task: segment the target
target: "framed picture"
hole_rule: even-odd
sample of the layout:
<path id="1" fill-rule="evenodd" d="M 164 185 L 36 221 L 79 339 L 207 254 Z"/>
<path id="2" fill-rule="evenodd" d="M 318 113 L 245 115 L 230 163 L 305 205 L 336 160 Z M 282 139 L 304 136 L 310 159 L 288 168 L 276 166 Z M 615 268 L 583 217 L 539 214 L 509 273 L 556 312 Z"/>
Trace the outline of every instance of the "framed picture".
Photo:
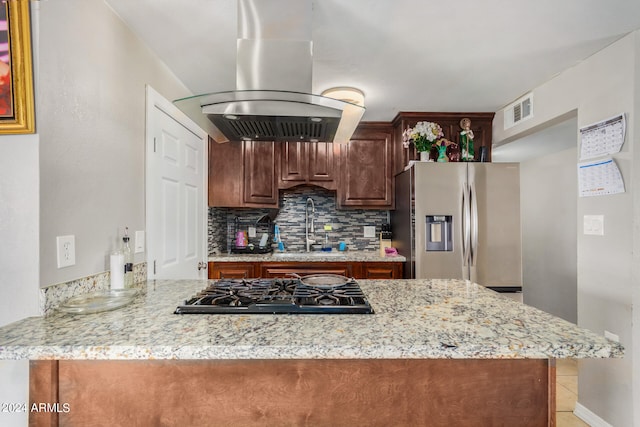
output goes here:
<path id="1" fill-rule="evenodd" d="M 35 123 L 32 60 L 29 0 L 2 0 L 0 4 L 0 134 L 18 134 L 35 132 Z"/>

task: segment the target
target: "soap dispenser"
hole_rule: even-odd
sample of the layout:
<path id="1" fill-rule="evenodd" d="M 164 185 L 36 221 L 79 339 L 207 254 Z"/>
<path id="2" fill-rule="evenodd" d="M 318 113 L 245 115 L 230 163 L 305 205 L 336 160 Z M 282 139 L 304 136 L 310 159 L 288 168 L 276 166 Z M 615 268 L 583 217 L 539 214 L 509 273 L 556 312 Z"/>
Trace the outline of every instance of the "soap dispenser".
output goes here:
<path id="1" fill-rule="evenodd" d="M 332 248 L 329 236 L 329 232 L 333 230 L 331 225 L 326 225 L 324 226 L 325 236 L 324 242 L 321 249 L 321 250 L 327 252 L 331 252 Z"/>
<path id="2" fill-rule="evenodd" d="M 128 227 L 125 227 L 125 233 L 124 231 L 123 241 L 122 252 L 124 259 L 124 287 L 129 288 L 133 287 L 134 282 L 133 277 L 133 254 L 129 243 L 130 239 L 128 235 Z"/>

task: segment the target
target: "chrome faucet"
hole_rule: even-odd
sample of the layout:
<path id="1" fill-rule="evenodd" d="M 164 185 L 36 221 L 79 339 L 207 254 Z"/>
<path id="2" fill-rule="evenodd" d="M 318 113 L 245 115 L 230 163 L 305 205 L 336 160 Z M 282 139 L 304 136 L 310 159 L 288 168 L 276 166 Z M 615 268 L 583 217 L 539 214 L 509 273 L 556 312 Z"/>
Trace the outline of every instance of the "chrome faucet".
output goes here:
<path id="1" fill-rule="evenodd" d="M 312 198 L 308 197 L 306 201 L 305 210 L 305 229 L 306 247 L 306 251 L 310 253 L 310 244 L 315 243 L 315 239 L 310 239 L 310 232 L 312 236 L 315 232 L 314 228 L 314 224 L 315 206 Z M 311 205 L 311 216 L 310 218 L 309 211 L 309 205 Z"/>

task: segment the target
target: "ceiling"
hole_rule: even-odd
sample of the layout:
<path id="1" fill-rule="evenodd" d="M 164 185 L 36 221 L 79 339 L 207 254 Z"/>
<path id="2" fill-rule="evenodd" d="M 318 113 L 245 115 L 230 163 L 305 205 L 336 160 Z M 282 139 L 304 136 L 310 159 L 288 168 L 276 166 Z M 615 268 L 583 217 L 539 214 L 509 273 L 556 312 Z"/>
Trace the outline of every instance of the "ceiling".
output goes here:
<path id="1" fill-rule="evenodd" d="M 535 1 L 493 0 L 453 0 L 313 0 L 313 94 L 337 86 L 355 86 L 365 93 L 366 110 L 363 121 L 389 121 L 400 111 L 496 111 L 563 71 L 610 44 L 624 35 L 640 27 L 640 0 L 539 0 Z M 234 90 L 236 65 L 236 0 L 105 0 L 136 34 L 159 56 L 180 80 L 195 94 Z"/>

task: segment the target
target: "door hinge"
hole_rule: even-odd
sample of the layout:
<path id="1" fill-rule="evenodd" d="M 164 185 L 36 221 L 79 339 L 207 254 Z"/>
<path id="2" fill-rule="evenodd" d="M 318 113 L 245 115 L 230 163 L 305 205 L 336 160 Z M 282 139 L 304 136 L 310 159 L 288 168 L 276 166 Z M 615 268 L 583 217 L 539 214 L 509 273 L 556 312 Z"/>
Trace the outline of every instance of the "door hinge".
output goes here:
<path id="1" fill-rule="evenodd" d="M 153 263 L 153 273 L 155 276 L 156 272 L 156 260 L 154 260 Z"/>
<path id="2" fill-rule="evenodd" d="M 155 136 L 153 139 L 153 152 L 156 153 L 157 151 L 157 140 Z"/>

